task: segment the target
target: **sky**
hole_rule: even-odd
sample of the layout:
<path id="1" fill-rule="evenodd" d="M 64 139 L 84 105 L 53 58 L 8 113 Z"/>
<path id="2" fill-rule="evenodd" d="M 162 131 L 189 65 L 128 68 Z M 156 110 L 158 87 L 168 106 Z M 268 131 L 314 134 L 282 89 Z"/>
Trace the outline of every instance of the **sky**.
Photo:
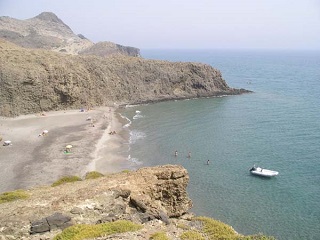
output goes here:
<path id="1" fill-rule="evenodd" d="M 159 1 L 145 0 L 0 0 L 0 16 L 8 16 L 22 20 L 34 17 L 42 12 L 53 12 L 77 34 L 82 34 L 93 42 L 110 41 L 127 46 L 137 47 L 141 49 L 281 49 L 299 49 L 320 50 L 320 0 L 176 0 L 163 0 Z"/>

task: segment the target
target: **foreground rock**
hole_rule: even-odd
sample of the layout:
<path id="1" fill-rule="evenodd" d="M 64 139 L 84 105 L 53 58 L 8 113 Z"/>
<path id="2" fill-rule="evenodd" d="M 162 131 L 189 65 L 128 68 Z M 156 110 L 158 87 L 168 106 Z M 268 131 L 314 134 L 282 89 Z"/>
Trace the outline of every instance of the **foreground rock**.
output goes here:
<path id="1" fill-rule="evenodd" d="M 130 220 L 137 223 L 154 224 L 164 227 L 170 223 L 172 218 L 177 218 L 186 214 L 191 207 L 192 203 L 187 194 L 186 189 L 189 179 L 187 171 L 182 166 L 167 165 L 151 168 L 143 168 L 134 172 L 116 174 L 93 180 L 88 180 L 75 183 L 71 183 L 55 187 L 45 187 L 28 190 L 29 198 L 25 200 L 20 200 L 8 203 L 0 204 L 0 217 L 1 227 L 0 236 L 6 237 L 10 236 L 14 239 L 40 239 L 37 234 L 42 232 L 41 239 L 45 239 L 49 238 L 56 234 L 66 227 L 75 224 L 93 224 L 100 223 L 122 219 Z"/>

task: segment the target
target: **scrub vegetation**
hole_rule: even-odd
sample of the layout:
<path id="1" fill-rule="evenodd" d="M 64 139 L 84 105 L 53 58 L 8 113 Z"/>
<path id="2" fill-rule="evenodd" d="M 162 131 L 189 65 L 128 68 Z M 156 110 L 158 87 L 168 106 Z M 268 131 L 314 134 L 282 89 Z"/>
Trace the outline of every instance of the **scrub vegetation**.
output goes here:
<path id="1" fill-rule="evenodd" d="M 66 183 L 79 181 L 83 180 L 80 177 L 76 176 L 66 176 L 64 177 L 63 177 L 58 180 L 51 185 L 53 187 L 61 185 Z"/>
<path id="2" fill-rule="evenodd" d="M 88 172 L 85 176 L 86 181 L 88 179 L 94 179 L 105 176 L 101 173 L 96 171 L 91 171 L 93 172 Z"/>
<path id="3" fill-rule="evenodd" d="M 0 204 L 2 203 L 9 202 L 21 199 L 25 199 L 29 197 L 29 196 L 25 191 L 21 190 L 15 190 L 17 191 L 5 192 L 1 194 L 0 195 Z"/>
<path id="4" fill-rule="evenodd" d="M 81 224 L 72 226 L 65 229 L 59 234 L 54 237 L 53 240 L 78 240 L 94 238 L 111 235 L 111 234 L 129 232 L 140 230 L 142 226 L 129 221 L 124 220 L 120 220 L 114 222 L 91 225 L 89 225 Z"/>

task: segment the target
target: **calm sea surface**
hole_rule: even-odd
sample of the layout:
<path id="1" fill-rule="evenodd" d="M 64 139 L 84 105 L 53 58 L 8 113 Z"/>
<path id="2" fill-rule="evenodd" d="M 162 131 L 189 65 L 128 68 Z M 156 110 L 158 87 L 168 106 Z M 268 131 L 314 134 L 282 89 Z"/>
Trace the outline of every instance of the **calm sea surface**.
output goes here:
<path id="1" fill-rule="evenodd" d="M 182 164 L 190 174 L 189 194 L 194 203 L 193 213 L 204 215 L 218 219 L 231 225 L 239 232 L 245 234 L 263 233 L 281 239 L 320 239 L 320 52 L 306 52 L 218 51 L 213 50 L 203 51 L 144 50 L 141 55 L 146 58 L 174 61 L 193 61 L 206 63 L 221 70 L 224 78 L 231 87 L 248 89 L 255 92 L 251 94 L 225 97 L 173 101 L 147 105 L 128 107 L 120 113 L 129 120 L 126 127 L 130 133 L 130 144 L 129 159 L 138 167 L 165 164 Z M 264 179 L 250 175 L 248 171 L 254 164 L 280 172 L 279 176 L 269 179 Z M 178 150 L 178 156 L 174 157 L 174 150 Z M 189 150 L 192 155 L 191 159 L 187 158 Z M 211 165 L 205 165 L 209 158 Z"/>

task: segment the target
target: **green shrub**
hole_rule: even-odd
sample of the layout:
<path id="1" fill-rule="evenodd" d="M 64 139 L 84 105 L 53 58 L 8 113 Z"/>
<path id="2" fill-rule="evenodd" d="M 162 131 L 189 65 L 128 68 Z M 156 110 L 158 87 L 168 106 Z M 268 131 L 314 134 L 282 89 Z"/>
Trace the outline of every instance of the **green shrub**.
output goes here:
<path id="1" fill-rule="evenodd" d="M 237 234 L 232 228 L 232 227 L 224 223 L 217 220 L 212 219 L 207 217 L 196 217 L 195 220 L 197 220 L 203 223 L 203 231 L 209 238 L 210 239 L 234 239 L 239 238 L 240 235 Z"/>
<path id="2" fill-rule="evenodd" d="M 202 234 L 196 231 L 187 231 L 183 233 L 180 237 L 181 240 L 205 240 L 205 239 L 202 235 Z"/>
<path id="3" fill-rule="evenodd" d="M 267 236 L 260 234 L 256 235 L 254 235 L 246 236 L 242 237 L 241 240 L 275 240 L 275 238 L 271 236 Z"/>
<path id="4" fill-rule="evenodd" d="M 122 170 L 122 173 L 129 173 L 131 171 L 129 170 Z"/>
<path id="5" fill-rule="evenodd" d="M 18 190 L 10 192 L 5 192 L 1 194 L 0 195 L 0 204 L 2 203 L 14 201 L 20 199 L 25 199 L 29 197 L 29 196 L 25 191 L 21 190 Z"/>
<path id="6" fill-rule="evenodd" d="M 121 233 L 125 232 L 141 230 L 142 226 L 129 221 L 123 220 L 112 222 L 93 225 L 89 225 L 81 224 L 72 226 L 65 229 L 59 234 L 54 237 L 53 240 L 78 240 L 94 238 L 105 236 L 117 233 Z"/>
<path id="7" fill-rule="evenodd" d="M 77 176 L 67 176 L 63 177 L 58 180 L 51 185 L 53 187 L 63 184 L 70 182 L 81 181 L 82 179 Z"/>
<path id="8" fill-rule="evenodd" d="M 206 217 L 197 217 L 192 220 L 194 220 L 202 222 L 203 226 L 202 230 L 206 235 L 209 239 L 224 239 L 233 240 L 231 239 L 238 240 L 275 240 L 275 238 L 259 234 L 259 235 L 242 236 L 242 235 L 236 233 L 232 228 L 232 227 L 222 222 Z"/>
<path id="9" fill-rule="evenodd" d="M 169 240 L 166 234 L 167 233 L 161 232 L 157 232 L 153 234 L 152 234 L 150 238 L 150 239 L 155 240 Z"/>
<path id="10" fill-rule="evenodd" d="M 85 178 L 86 179 L 94 179 L 105 176 L 103 174 L 96 171 L 93 171 L 91 172 L 86 173 Z"/>

